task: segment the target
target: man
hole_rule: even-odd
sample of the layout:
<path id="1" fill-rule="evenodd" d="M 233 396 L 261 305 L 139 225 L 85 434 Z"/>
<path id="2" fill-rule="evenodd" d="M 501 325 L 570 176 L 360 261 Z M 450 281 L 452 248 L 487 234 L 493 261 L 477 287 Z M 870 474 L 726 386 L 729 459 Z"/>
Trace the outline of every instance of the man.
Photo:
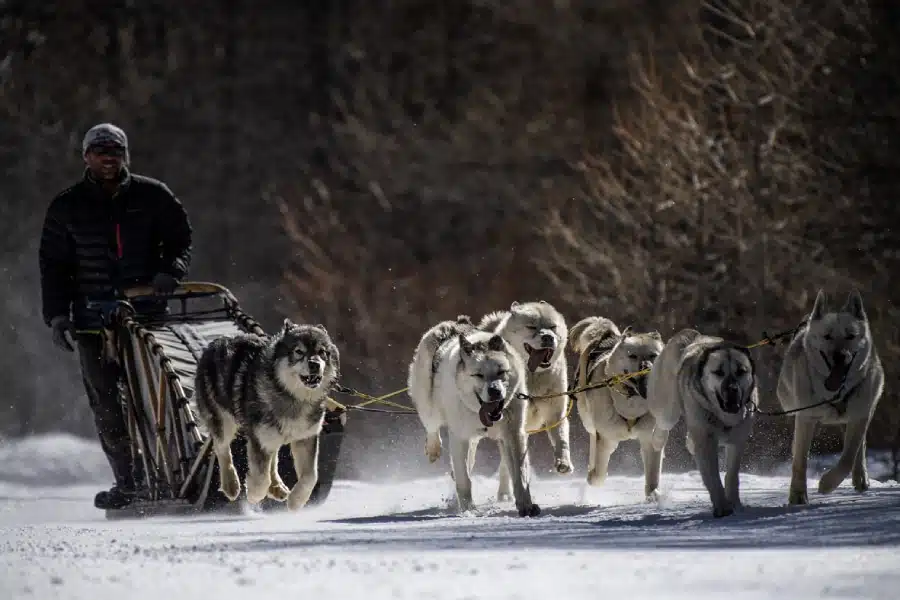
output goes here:
<path id="1" fill-rule="evenodd" d="M 103 360 L 103 342 L 98 331 L 102 324 L 100 311 L 92 306 L 93 301 L 114 300 L 128 287 L 151 284 L 156 294 L 171 294 L 188 271 L 192 248 L 192 227 L 182 205 L 165 183 L 130 172 L 128 138 L 123 130 L 109 122 L 92 127 L 83 138 L 82 152 L 86 167 L 82 180 L 55 197 L 48 207 L 42 231 L 39 252 L 43 318 L 51 330 L 54 344 L 67 352 L 74 352 L 73 341 L 77 344 L 83 380 L 103 450 L 108 458 L 115 480 L 113 488 L 96 494 L 95 507 L 103 509 L 125 507 L 134 495 L 133 460 L 127 428 L 118 396 L 117 367 Z M 162 299 L 134 307 L 139 313 L 163 310 L 167 302 Z"/>

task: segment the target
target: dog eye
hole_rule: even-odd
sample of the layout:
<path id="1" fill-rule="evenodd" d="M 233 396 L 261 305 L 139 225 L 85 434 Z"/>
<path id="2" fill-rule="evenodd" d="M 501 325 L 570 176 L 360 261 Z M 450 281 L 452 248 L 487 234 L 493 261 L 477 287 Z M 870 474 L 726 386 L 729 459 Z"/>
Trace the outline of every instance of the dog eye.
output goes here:
<path id="1" fill-rule="evenodd" d="M 747 369 L 743 368 L 744 367 L 740 367 L 736 369 L 736 375 L 738 376 L 742 376 L 747 373 Z"/>
<path id="2" fill-rule="evenodd" d="M 506 370 L 500 370 L 497 374 L 497 375 L 499 378 L 503 378 L 507 376 L 508 375 L 508 371 Z"/>
<path id="3" fill-rule="evenodd" d="M 712 373 L 718 377 L 724 377 L 725 374 L 723 370 L 721 368 L 714 371 Z"/>
<path id="4" fill-rule="evenodd" d="M 822 337 L 824 337 L 824 339 L 829 341 L 833 339 L 833 336 L 830 334 L 826 334 Z"/>
<path id="5" fill-rule="evenodd" d="M 633 353 L 629 353 L 628 356 L 628 358 L 633 360 L 637 359 L 637 355 Z"/>
<path id="6" fill-rule="evenodd" d="M 856 335 L 855 333 L 848 333 L 845 335 L 845 339 L 847 340 L 851 340 L 855 339 Z"/>
<path id="7" fill-rule="evenodd" d="M 472 375 L 477 379 L 481 379 L 482 380 L 484 379 L 484 375 L 480 373 L 476 373 Z"/>

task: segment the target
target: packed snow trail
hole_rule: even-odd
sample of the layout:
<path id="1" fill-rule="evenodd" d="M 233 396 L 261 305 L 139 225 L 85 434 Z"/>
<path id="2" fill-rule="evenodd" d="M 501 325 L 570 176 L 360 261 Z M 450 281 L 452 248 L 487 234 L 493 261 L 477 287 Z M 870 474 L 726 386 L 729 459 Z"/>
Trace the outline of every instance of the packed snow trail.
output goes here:
<path id="1" fill-rule="evenodd" d="M 640 477 L 611 477 L 603 488 L 585 490 L 581 476 L 542 478 L 534 482 L 534 497 L 544 511 L 537 519 L 520 519 L 509 504 L 492 505 L 496 478 L 475 477 L 474 494 L 481 516 L 456 516 L 448 505 L 453 493 L 449 476 L 379 485 L 338 480 L 326 504 L 297 513 L 254 513 L 108 522 L 90 503 L 98 486 L 37 487 L 22 482 L 0 483 L 0 597 L 8 599 L 158 600 L 243 599 L 258 594 L 278 593 L 294 598 L 354 600 L 358 598 L 444 599 L 619 598 L 624 600 L 787 599 L 852 598 L 882 600 L 895 597 L 900 586 L 900 485 L 874 483 L 868 494 L 856 494 L 847 483 L 830 496 L 819 496 L 811 479 L 809 507 L 785 507 L 788 479 L 743 475 L 744 513 L 723 519 L 712 519 L 706 494 L 696 473 L 665 474 L 660 504 L 643 502 Z"/>

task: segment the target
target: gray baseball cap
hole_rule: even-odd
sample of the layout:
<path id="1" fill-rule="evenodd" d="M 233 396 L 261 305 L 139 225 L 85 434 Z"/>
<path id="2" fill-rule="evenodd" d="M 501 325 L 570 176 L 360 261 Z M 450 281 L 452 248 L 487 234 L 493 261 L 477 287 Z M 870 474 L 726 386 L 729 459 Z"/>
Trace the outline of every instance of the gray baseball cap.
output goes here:
<path id="1" fill-rule="evenodd" d="M 101 123 L 88 130 L 83 139 L 82 146 L 83 153 L 87 152 L 89 147 L 96 145 L 117 145 L 128 151 L 128 141 L 127 136 L 122 129 L 110 123 Z"/>

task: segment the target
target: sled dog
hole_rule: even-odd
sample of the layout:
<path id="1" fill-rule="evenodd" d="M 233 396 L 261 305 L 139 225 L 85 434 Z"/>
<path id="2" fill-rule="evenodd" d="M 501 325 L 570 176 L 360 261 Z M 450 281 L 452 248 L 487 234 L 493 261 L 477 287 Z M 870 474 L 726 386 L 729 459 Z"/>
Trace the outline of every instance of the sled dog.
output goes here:
<path id="1" fill-rule="evenodd" d="M 568 398 L 564 393 L 568 387 L 568 369 L 565 351 L 568 339 L 568 331 L 564 317 L 550 304 L 544 301 L 522 303 L 513 302 L 509 310 L 497 311 L 485 315 L 478 325 L 479 329 L 501 335 L 521 357 L 527 368 L 527 386 L 530 394 L 537 396 L 549 394 L 563 394 L 549 399 L 528 400 L 526 430 L 535 430 L 559 423 L 546 431 L 555 455 L 555 468 L 558 473 L 570 473 L 573 469 L 570 452 L 569 418 L 565 417 L 568 406 Z M 504 483 L 502 463 L 499 498 L 508 497 L 508 482 Z"/>
<path id="2" fill-rule="evenodd" d="M 755 364 L 748 350 L 717 337 L 703 335 L 692 329 L 683 329 L 668 340 L 649 375 L 647 385 L 649 412 L 657 419 L 652 440 L 656 450 L 663 450 L 670 431 L 684 414 L 687 430 L 686 446 L 693 457 L 711 501 L 714 517 L 728 516 L 740 508 L 739 481 L 740 463 L 753 426 L 754 416 L 752 409 L 757 403 L 757 390 Z M 718 447 L 725 446 L 726 472 L 724 489 L 719 472 Z"/>
<path id="3" fill-rule="evenodd" d="M 651 440 L 656 420 L 649 412 L 647 397 L 647 375 L 641 375 L 625 381 L 618 385 L 591 389 L 575 394 L 579 404 L 579 414 L 590 441 L 587 480 L 592 487 L 602 485 L 607 476 L 610 457 L 621 442 L 631 439 L 639 440 L 644 469 L 645 495 L 650 499 L 655 497 L 659 482 L 663 451 L 654 447 Z M 629 327 L 622 331 L 609 319 L 597 316 L 583 318 L 569 330 L 570 348 L 579 355 L 575 378 L 577 387 L 599 382 L 615 375 L 651 369 L 664 346 L 660 332 L 633 333 Z"/>
<path id="4" fill-rule="evenodd" d="M 537 516 L 541 509 L 532 502 L 530 488 L 530 470 L 525 429 L 525 401 L 518 397 L 518 393 L 527 393 L 525 369 L 520 357 L 500 335 L 475 329 L 471 324 L 459 320 L 441 322 L 427 331 L 418 344 L 409 368 L 409 395 L 426 432 L 425 452 L 430 462 L 436 461 L 441 455 L 440 427 L 447 426 L 452 474 L 456 487 L 458 508 L 462 513 L 473 508 L 470 467 L 479 439 L 486 437 L 499 442 L 502 463 L 508 465 L 516 506 L 521 516 Z"/>
<path id="5" fill-rule="evenodd" d="M 807 484 L 807 464 L 809 449 L 818 423 L 845 425 L 843 448 L 838 462 L 821 476 L 817 490 L 823 494 L 832 493 L 851 473 L 853 487 L 861 492 L 869 488 L 866 464 L 866 436 L 870 422 L 883 391 L 885 374 L 874 344 L 869 323 L 859 291 L 853 289 L 840 311 L 828 311 L 826 294 L 820 289 L 807 322 L 794 337 L 788 347 L 780 372 L 776 393 L 783 410 L 800 410 L 794 414 L 794 432 L 792 448 L 792 475 L 789 493 L 789 504 L 804 504 L 808 503 Z M 815 404 L 821 405 L 806 409 Z"/>
<path id="6" fill-rule="evenodd" d="M 221 490 L 232 502 L 239 496 L 241 486 L 229 446 L 239 431 L 247 441 L 248 474 L 246 479 L 247 500 L 254 505 L 268 496 L 277 501 L 287 501 L 289 510 L 299 509 L 306 504 L 318 478 L 319 436 L 322 428 L 327 395 L 339 372 L 340 360 L 339 351 L 322 325 L 298 325 L 285 318 L 282 329 L 275 335 L 265 338 L 250 334 L 218 338 L 209 344 L 199 359 L 195 381 L 195 392 L 198 415 L 209 431 L 220 470 Z M 289 443 L 298 480 L 292 491 L 287 489 L 277 472 L 277 452 L 283 444 Z"/>

